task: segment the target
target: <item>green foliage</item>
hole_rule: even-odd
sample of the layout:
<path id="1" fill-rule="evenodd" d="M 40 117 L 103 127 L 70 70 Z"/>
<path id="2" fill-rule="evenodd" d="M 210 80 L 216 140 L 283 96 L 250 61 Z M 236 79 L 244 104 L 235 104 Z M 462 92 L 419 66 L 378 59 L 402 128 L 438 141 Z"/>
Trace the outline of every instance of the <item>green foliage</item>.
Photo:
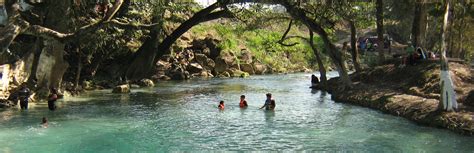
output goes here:
<path id="1" fill-rule="evenodd" d="M 287 40 L 284 42 L 288 44 L 295 42 L 299 44 L 290 47 L 284 46 L 278 43 L 288 23 L 279 23 L 271 27 L 279 27 L 279 29 L 262 28 L 254 29 L 248 29 L 245 25 L 234 22 L 227 21 L 223 24 L 215 22 L 196 26 L 190 31 L 195 35 L 201 36 L 208 35 L 215 37 L 221 38 L 222 42 L 218 45 L 224 52 L 232 52 L 237 55 L 241 54 L 241 49 L 246 49 L 251 51 L 255 59 L 274 68 L 275 71 L 281 72 L 285 72 L 289 70 L 297 70 L 303 67 L 314 67 L 314 56 L 311 47 L 304 40 L 296 38 Z M 307 32 L 301 30 L 295 26 L 290 32 L 291 35 L 295 35 L 304 36 L 308 35 Z M 317 46 L 322 46 L 320 39 L 316 39 L 317 43 Z"/>

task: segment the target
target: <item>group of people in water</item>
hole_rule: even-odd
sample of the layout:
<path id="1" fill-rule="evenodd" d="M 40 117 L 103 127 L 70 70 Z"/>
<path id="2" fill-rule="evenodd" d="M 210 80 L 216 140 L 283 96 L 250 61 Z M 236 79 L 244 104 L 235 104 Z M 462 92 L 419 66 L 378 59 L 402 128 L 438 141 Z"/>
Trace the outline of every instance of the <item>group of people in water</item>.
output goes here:
<path id="1" fill-rule="evenodd" d="M 265 108 L 265 110 L 274 110 L 274 109 L 276 105 L 275 101 L 272 97 L 272 95 L 271 93 L 267 93 L 266 96 L 266 100 L 263 106 L 258 109 L 261 109 Z M 248 106 L 248 104 L 246 100 L 245 99 L 245 95 L 241 95 L 240 98 L 239 107 L 242 108 L 247 108 Z M 218 107 L 218 109 L 223 110 L 225 109 L 225 106 L 224 101 L 220 101 Z"/>
<path id="2" fill-rule="evenodd" d="M 23 84 L 20 88 L 15 94 L 16 94 L 13 99 L 9 99 L 15 101 L 15 105 L 19 100 L 20 104 L 20 108 L 23 110 L 27 110 L 28 108 L 29 101 L 30 97 L 32 94 L 31 90 L 28 88 L 26 84 Z M 53 88 L 51 88 L 50 91 L 50 93 L 48 97 L 48 109 L 52 111 L 56 110 L 57 106 L 56 107 L 56 102 L 59 97 L 57 89 Z"/>
<path id="3" fill-rule="evenodd" d="M 20 102 L 20 108 L 23 110 L 28 110 L 28 106 L 30 97 L 32 94 L 30 89 L 28 88 L 26 84 L 23 84 L 20 88 L 15 94 L 16 94 L 14 99 L 10 99 L 16 102 L 14 103 L 18 103 L 19 100 Z M 56 110 L 57 106 L 56 107 L 56 102 L 59 97 L 57 89 L 53 88 L 51 88 L 50 91 L 50 93 L 47 100 L 48 100 L 48 109 L 52 111 Z M 45 117 L 42 118 L 41 127 L 46 128 L 48 127 L 48 119 Z"/>

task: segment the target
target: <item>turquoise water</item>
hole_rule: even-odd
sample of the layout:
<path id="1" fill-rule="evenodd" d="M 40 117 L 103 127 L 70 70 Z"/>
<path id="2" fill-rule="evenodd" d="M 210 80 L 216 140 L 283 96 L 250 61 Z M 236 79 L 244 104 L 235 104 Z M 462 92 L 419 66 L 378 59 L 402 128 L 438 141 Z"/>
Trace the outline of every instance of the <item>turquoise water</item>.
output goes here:
<path id="1" fill-rule="evenodd" d="M 420 126 L 401 118 L 360 107 L 333 102 L 327 93 L 308 89 L 311 74 L 290 74 L 285 75 L 253 76 L 247 79 L 217 79 L 159 83 L 156 88 L 134 90 L 130 95 L 111 94 L 109 90 L 89 92 L 80 97 L 69 98 L 59 101 L 59 110 L 55 112 L 48 112 L 46 103 L 31 105 L 27 112 L 14 109 L 0 111 L 0 152 L 119 152 L 204 151 L 220 151 L 261 150 L 318 151 L 407 152 L 474 152 L 474 138 L 459 135 L 446 130 Z M 272 112 L 257 109 L 264 103 L 266 92 L 272 92 L 277 102 L 276 110 Z M 239 95 L 246 94 L 249 108 L 245 109 L 238 108 Z M 43 115 L 50 119 L 49 128 L 41 128 L 39 124 Z M 226 100 L 226 109 L 222 111 L 217 110 L 218 100 Z"/>

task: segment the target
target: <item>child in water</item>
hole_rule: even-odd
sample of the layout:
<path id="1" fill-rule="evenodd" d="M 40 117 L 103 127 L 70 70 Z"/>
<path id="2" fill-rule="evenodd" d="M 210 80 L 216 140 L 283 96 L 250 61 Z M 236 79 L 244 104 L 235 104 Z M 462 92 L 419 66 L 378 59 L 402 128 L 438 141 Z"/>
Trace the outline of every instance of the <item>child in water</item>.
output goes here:
<path id="1" fill-rule="evenodd" d="M 222 110 L 225 108 L 224 103 L 224 101 L 220 101 L 220 105 L 219 103 L 218 107 L 221 111 Z"/>
<path id="2" fill-rule="evenodd" d="M 42 120 L 41 126 L 44 128 L 48 128 L 48 121 L 46 117 L 43 117 Z"/>
<path id="3" fill-rule="evenodd" d="M 245 99 L 245 95 L 241 95 L 240 98 L 240 103 L 239 104 L 240 108 L 246 108 L 248 105 L 246 100 Z"/>

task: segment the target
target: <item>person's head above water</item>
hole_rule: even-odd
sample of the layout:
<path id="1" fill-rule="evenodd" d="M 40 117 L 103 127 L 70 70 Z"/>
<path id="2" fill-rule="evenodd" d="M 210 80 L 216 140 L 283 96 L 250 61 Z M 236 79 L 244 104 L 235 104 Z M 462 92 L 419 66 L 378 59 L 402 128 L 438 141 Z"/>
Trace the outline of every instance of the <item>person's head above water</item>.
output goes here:
<path id="1" fill-rule="evenodd" d="M 245 99 L 245 95 L 241 95 L 240 97 L 242 101 L 243 100 Z"/>
<path id="2" fill-rule="evenodd" d="M 46 117 L 43 117 L 42 120 L 42 124 L 44 124 L 48 123 L 48 121 Z"/>
<path id="3" fill-rule="evenodd" d="M 271 99 L 272 98 L 272 94 L 271 93 L 267 93 L 266 95 L 267 99 Z"/>
<path id="4" fill-rule="evenodd" d="M 224 101 L 220 101 L 220 104 L 224 104 Z"/>

